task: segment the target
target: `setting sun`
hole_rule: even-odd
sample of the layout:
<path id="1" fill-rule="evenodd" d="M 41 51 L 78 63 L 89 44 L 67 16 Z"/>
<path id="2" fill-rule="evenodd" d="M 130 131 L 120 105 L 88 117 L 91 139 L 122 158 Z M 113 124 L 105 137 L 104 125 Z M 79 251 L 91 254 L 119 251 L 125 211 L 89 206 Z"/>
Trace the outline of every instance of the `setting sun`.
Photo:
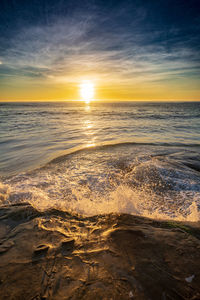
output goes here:
<path id="1" fill-rule="evenodd" d="M 80 94 L 82 98 L 85 102 L 87 102 L 91 101 L 92 98 L 93 100 L 94 94 L 94 84 L 90 81 L 83 81 L 80 86 Z"/>

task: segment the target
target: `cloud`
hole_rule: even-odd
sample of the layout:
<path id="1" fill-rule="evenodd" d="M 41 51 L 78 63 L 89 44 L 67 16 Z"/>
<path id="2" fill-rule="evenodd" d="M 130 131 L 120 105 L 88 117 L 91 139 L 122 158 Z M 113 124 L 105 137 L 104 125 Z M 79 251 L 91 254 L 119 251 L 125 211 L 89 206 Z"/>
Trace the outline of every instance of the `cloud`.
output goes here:
<path id="1" fill-rule="evenodd" d="M 0 77 L 9 76 L 15 78 L 22 77 L 28 80 L 61 84 L 72 84 L 84 76 L 95 78 L 107 85 L 111 84 L 129 86 L 151 82 L 158 83 L 174 79 L 181 80 L 184 76 L 197 77 L 199 73 L 200 63 L 198 49 L 192 46 L 194 44 L 195 36 L 191 36 L 186 40 L 181 36 L 182 32 L 179 28 L 174 28 L 167 31 L 156 27 L 150 32 L 145 30 L 140 26 L 147 14 L 145 9 L 138 9 L 134 19 L 130 23 L 128 27 L 123 17 L 127 14 L 127 7 L 121 12 L 116 12 L 111 22 L 109 17 L 101 14 L 99 19 L 99 12 L 87 13 L 74 15 L 66 18 L 62 17 L 57 18 L 50 24 L 33 24 L 28 27 L 22 27 L 9 41 L 9 45 L 3 52 L 3 57 L 6 62 L 6 68 L 0 70 Z M 120 20 L 124 22 L 121 26 Z"/>

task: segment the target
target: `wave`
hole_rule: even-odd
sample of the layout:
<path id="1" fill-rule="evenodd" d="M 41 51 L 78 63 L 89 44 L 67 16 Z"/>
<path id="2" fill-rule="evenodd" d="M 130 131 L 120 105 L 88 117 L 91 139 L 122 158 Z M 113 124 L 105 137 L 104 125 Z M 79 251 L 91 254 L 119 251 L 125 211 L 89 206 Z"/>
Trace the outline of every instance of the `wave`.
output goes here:
<path id="1" fill-rule="evenodd" d="M 193 144 L 195 143 L 175 143 L 157 142 L 151 143 L 153 142 L 129 142 L 125 141 L 127 142 L 109 142 L 86 146 L 79 146 L 71 148 L 67 150 L 63 151 L 64 153 L 52 159 L 49 163 L 56 163 L 60 162 L 65 159 L 70 155 L 76 154 L 80 152 L 89 151 L 94 151 L 103 149 L 105 150 L 109 148 L 113 148 L 122 146 L 150 146 L 172 148 L 172 147 L 183 148 L 200 148 L 200 144 L 199 143 Z"/>
<path id="2" fill-rule="evenodd" d="M 200 173 L 193 166 L 198 163 L 200 158 L 198 152 L 175 146 L 172 151 L 168 151 L 168 146 L 172 146 L 171 144 L 141 143 L 134 143 L 126 142 L 124 143 L 116 143 L 78 149 L 65 155 L 59 156 L 44 167 L 28 172 L 21 173 L 2 180 L 0 187 L 0 200 L 2 204 L 10 204 L 22 202 L 28 202 L 37 209 L 44 210 L 54 208 L 66 211 L 70 211 L 85 215 L 96 215 L 108 213 L 125 213 L 143 216 L 152 218 L 196 221 L 200 220 L 199 210 L 200 190 Z"/>

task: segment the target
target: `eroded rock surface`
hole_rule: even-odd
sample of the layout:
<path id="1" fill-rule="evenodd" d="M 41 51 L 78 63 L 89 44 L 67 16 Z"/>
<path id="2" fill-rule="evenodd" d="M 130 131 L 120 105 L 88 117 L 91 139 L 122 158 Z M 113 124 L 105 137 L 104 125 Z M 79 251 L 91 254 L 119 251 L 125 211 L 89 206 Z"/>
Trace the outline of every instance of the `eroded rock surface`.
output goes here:
<path id="1" fill-rule="evenodd" d="M 0 299 L 51 299 L 55 300 L 60 299 L 150 299 L 200 299 L 200 230 L 199 224 L 188 224 L 157 221 L 134 216 L 111 214 L 85 218 L 55 210 L 44 212 L 39 212 L 26 203 L 22 205 L 7 206 L 0 209 Z"/>

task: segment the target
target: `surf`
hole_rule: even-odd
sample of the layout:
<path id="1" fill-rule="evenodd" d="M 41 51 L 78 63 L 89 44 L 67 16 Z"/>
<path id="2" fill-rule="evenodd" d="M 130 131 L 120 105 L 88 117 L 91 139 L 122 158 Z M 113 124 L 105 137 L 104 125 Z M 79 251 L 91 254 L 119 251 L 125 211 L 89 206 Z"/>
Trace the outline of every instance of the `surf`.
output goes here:
<path id="1" fill-rule="evenodd" d="M 97 147 L 80 149 L 70 153 L 58 157 L 50 161 L 46 165 L 28 172 L 24 172 L 1 179 L 1 205 L 23 202 L 28 202 L 37 209 L 43 211 L 54 208 L 65 211 L 69 211 L 88 216 L 110 213 L 125 213 L 152 218 L 197 221 L 199 220 L 200 178 L 200 174 L 197 167 L 199 154 L 192 148 L 186 150 L 177 146 L 169 147 L 165 145 L 139 144 L 133 143 L 120 143 L 116 144 L 102 145 Z"/>

